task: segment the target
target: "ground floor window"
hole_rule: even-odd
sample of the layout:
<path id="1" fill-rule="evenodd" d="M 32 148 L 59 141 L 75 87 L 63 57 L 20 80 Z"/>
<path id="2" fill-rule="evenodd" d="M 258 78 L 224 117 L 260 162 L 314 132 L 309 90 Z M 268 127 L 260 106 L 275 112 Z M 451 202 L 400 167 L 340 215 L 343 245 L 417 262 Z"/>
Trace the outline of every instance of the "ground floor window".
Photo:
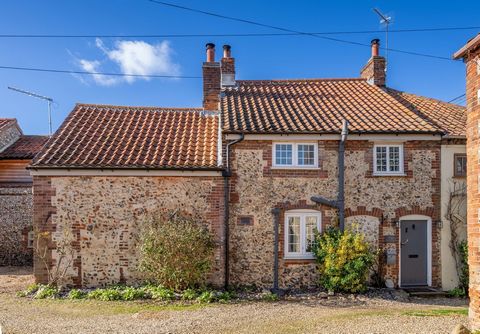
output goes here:
<path id="1" fill-rule="evenodd" d="M 321 231 L 321 214 L 319 211 L 307 210 L 293 210 L 291 211 L 287 211 L 285 215 L 285 258 L 304 259 L 313 259 L 312 247 L 314 240 L 315 231 Z"/>

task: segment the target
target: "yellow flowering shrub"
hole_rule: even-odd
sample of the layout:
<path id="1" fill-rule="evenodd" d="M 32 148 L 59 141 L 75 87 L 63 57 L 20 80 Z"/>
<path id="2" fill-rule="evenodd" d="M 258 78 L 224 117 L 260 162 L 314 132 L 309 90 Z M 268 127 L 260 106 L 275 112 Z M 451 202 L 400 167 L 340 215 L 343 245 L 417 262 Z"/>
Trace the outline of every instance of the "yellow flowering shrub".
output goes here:
<path id="1" fill-rule="evenodd" d="M 314 252 L 320 271 L 320 284 L 329 291 L 336 291 L 355 293 L 365 291 L 369 271 L 374 261 L 375 255 L 370 249 L 369 245 L 364 239 L 363 234 L 349 230 L 342 232 L 336 228 L 331 228 L 321 234 L 317 233 L 314 248 Z"/>

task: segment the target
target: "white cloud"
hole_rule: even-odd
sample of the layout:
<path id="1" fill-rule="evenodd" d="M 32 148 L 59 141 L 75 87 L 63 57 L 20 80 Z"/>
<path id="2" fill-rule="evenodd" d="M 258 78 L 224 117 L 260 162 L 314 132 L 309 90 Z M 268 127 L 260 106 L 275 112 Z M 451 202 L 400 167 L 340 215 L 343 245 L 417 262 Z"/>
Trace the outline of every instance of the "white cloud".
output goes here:
<path id="1" fill-rule="evenodd" d="M 102 72 L 101 67 L 107 62 L 111 62 L 118 68 L 118 72 L 139 75 L 179 75 L 180 71 L 179 65 L 172 60 L 173 51 L 167 40 L 153 45 L 143 41 L 117 41 L 111 50 L 106 47 L 101 39 L 97 38 L 95 45 L 99 49 L 106 55 L 107 60 L 103 61 L 95 60 L 78 59 L 77 63 L 84 71 L 93 72 Z M 123 82 L 133 83 L 135 81 L 140 79 L 149 81 L 150 77 L 134 77 L 130 76 L 116 77 L 97 74 L 91 76 L 98 85 L 108 86 Z"/>

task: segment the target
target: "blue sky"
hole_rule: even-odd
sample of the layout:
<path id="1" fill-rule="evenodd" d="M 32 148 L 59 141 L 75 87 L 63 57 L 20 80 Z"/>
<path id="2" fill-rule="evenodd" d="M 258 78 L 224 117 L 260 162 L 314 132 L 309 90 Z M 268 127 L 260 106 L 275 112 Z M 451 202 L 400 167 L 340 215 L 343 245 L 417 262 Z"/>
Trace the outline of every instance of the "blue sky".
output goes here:
<path id="1" fill-rule="evenodd" d="M 217 46 L 217 56 L 221 55 L 221 44 L 231 44 L 239 79 L 307 78 L 357 77 L 360 69 L 369 58 L 370 50 L 365 47 L 344 44 L 306 36 L 250 37 L 111 39 L 80 38 L 76 39 L 0 39 L 0 66 L 14 66 L 119 72 L 126 70 L 138 73 L 175 74 L 187 76 L 200 76 L 202 63 L 205 57 L 205 42 L 214 42 Z M 173 34 L 270 33 L 274 30 L 184 11 L 154 4 L 145 0 L 89 0 L 75 1 L 53 0 L 9 0 L 0 3 L 0 34 Z M 462 26 L 479 26 L 480 1 L 465 1 L 454 3 L 447 1 L 312 1 L 305 0 L 287 1 L 216 1 L 168 0 L 173 3 L 302 31 L 351 31 L 380 29 L 379 20 L 371 9 L 376 6 L 393 17 L 392 29 L 401 29 Z M 26 134 L 44 134 L 48 132 L 46 105 L 42 101 L 7 90 L 7 86 L 13 86 L 53 97 L 56 102 L 53 109 L 53 124 L 56 129 L 77 102 L 123 105 L 183 106 L 201 106 L 201 79 L 111 80 L 107 78 L 61 74 L 13 71 L 0 69 L 0 117 L 16 117 Z M 387 84 L 394 88 L 449 101 L 465 91 L 465 69 L 462 63 L 407 55 L 390 52 Z M 478 31 L 472 30 L 460 31 L 401 33 L 391 33 L 388 47 L 449 57 Z M 367 44 L 374 38 L 384 39 L 384 33 L 331 36 Z"/>

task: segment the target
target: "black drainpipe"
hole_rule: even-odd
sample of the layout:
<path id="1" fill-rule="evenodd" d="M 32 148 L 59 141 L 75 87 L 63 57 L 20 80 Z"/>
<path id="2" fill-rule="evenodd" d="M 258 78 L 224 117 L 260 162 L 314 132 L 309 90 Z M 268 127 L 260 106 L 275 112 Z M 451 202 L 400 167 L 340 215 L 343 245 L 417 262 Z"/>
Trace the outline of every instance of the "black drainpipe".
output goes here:
<path id="1" fill-rule="evenodd" d="M 339 144 L 338 165 L 338 192 L 336 201 L 329 200 L 319 196 L 314 196 L 310 198 L 314 202 L 328 206 L 338 208 L 339 224 L 340 231 L 344 231 L 345 223 L 344 225 L 345 213 L 345 197 L 344 193 L 345 181 L 344 158 L 345 160 L 345 144 L 347 139 L 348 131 L 348 121 L 343 119 L 341 135 L 341 139 Z"/>
<path id="2" fill-rule="evenodd" d="M 226 145 L 226 167 L 222 174 L 224 177 L 224 205 L 225 209 L 224 220 L 224 228 L 225 250 L 225 281 L 224 286 L 227 290 L 229 286 L 229 238 L 229 200 L 230 199 L 229 192 L 229 179 L 231 176 L 231 172 L 229 160 L 230 154 L 230 147 L 244 140 L 244 136 L 243 132 L 240 136 L 240 138 L 231 142 Z"/>

